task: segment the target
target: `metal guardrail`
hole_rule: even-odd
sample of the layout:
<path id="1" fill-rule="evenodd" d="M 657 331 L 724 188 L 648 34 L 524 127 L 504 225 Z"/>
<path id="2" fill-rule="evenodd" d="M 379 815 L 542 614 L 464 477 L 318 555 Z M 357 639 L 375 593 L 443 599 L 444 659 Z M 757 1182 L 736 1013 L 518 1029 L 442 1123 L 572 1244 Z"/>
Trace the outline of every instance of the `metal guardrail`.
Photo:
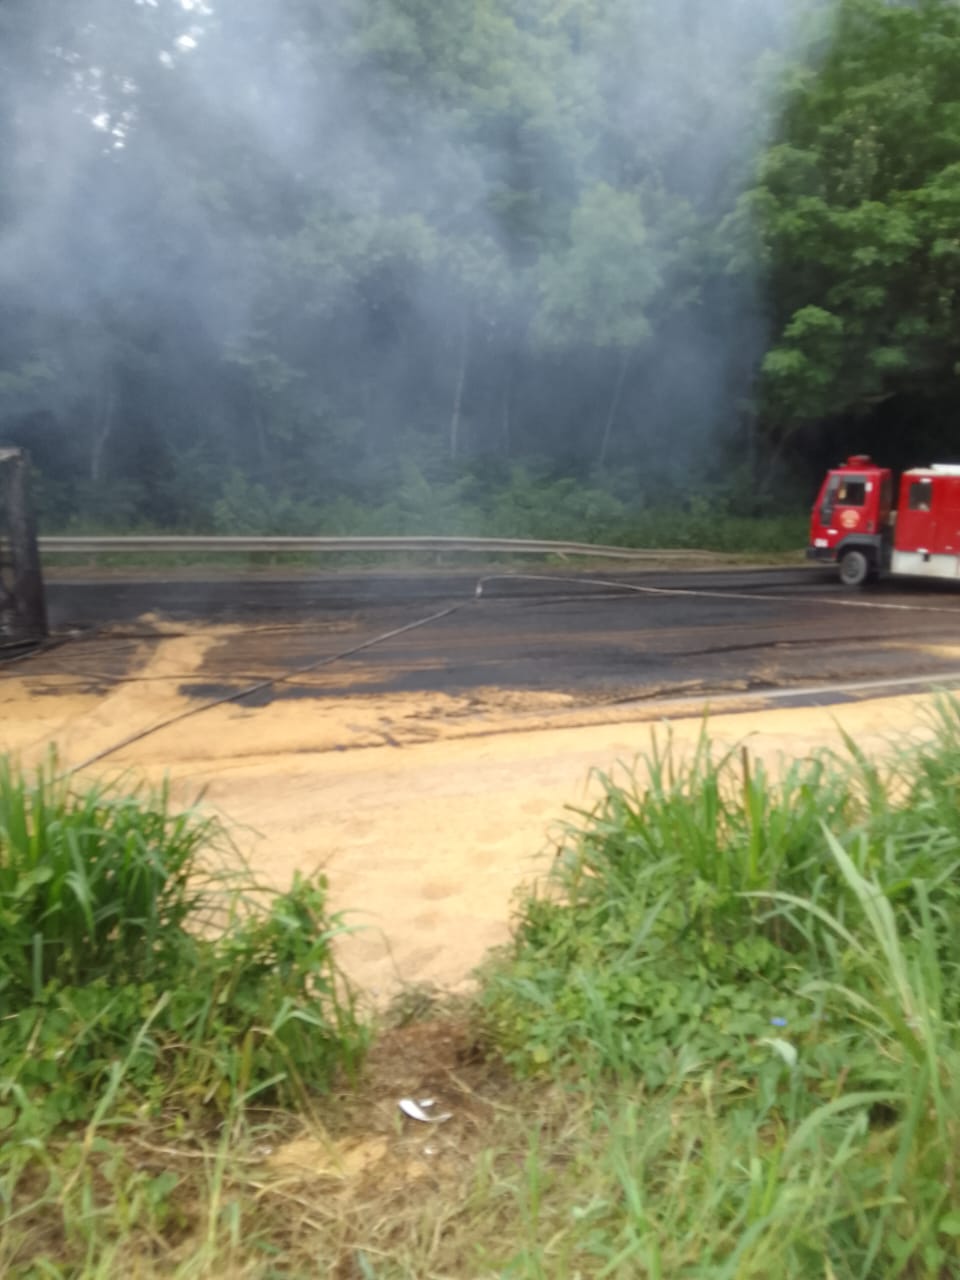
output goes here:
<path id="1" fill-rule="evenodd" d="M 42 556 L 132 553 L 186 553 L 305 554 L 384 552 L 403 553 L 459 553 L 586 557 L 640 561 L 690 558 L 713 558 L 720 553 L 614 547 L 573 542 L 461 537 L 283 537 L 140 535 L 117 536 L 45 536 L 38 539 Z"/>

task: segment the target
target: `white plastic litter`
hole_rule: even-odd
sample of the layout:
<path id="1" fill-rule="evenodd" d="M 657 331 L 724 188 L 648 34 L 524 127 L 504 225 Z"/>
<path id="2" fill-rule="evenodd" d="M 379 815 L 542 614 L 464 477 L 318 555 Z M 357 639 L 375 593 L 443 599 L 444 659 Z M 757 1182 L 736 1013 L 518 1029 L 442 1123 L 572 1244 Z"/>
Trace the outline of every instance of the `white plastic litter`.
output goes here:
<path id="1" fill-rule="evenodd" d="M 452 1113 L 445 1113 L 438 1115 L 428 1114 L 423 1105 L 410 1098 L 404 1098 L 398 1101 L 399 1108 L 406 1116 L 421 1123 L 434 1124 L 439 1124 L 452 1119 Z M 430 1107 L 434 1106 L 434 1100 L 430 1099 L 424 1101 Z"/>

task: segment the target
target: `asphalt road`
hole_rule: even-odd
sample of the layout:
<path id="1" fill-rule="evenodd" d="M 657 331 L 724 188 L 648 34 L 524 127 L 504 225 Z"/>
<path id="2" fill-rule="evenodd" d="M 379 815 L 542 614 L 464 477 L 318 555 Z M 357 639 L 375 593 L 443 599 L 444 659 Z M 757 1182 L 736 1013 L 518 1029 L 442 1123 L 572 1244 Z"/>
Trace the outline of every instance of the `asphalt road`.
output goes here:
<path id="1" fill-rule="evenodd" d="M 50 583 L 49 604 L 53 628 L 76 638 L 58 654 L 61 667 L 75 653 L 80 667 L 85 637 L 148 636 L 158 621 L 194 625 L 245 623 L 241 632 L 215 646 L 200 677 L 183 686 L 186 694 L 206 698 L 276 673 L 295 677 L 258 694 L 252 701 L 398 691 L 464 692 L 481 688 L 568 693 L 585 703 L 755 692 L 810 701 L 810 690 L 835 690 L 839 701 L 849 685 L 919 680 L 946 684 L 960 672 L 960 586 L 889 582 L 862 592 L 848 592 L 828 573 L 808 569 L 547 575 L 532 570 L 487 580 L 477 597 L 478 573 L 328 574 L 210 580 L 68 581 Z M 325 658 L 324 681 L 296 681 L 299 668 Z M 427 618 L 430 622 L 352 654 L 348 651 Z"/>

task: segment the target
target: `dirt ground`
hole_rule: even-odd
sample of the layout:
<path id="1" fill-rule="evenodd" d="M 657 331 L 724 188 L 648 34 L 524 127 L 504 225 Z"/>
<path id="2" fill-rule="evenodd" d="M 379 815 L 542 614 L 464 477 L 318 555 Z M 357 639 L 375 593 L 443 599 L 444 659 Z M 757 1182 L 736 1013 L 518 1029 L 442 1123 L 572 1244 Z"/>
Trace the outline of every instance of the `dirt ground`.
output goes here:
<path id="1" fill-rule="evenodd" d="M 296 870 L 328 872 L 334 907 L 346 911 L 355 931 L 341 943 L 341 958 L 349 973 L 376 999 L 385 1000 L 404 984 L 432 984 L 448 990 L 462 990 L 488 949 L 506 941 L 513 891 L 548 867 L 559 825 L 592 801 L 592 771 L 628 767 L 649 745 L 651 730 L 671 719 L 678 743 L 693 742 L 701 727 L 690 706 L 579 708 L 561 694 L 473 690 L 468 694 L 363 692 L 362 685 L 348 697 L 278 699 L 265 706 L 221 705 L 177 722 L 112 753 L 89 770 L 114 775 L 125 769 L 155 781 L 167 774 L 184 800 L 199 794 L 230 821 L 240 847 L 264 878 L 282 887 Z M 62 764 L 74 766 L 201 702 L 180 691 L 239 630 L 230 626 L 165 628 L 155 622 L 100 642 L 81 644 L 0 669 L 0 748 L 32 764 L 56 744 Z M 837 738 L 838 723 L 864 746 L 877 749 L 917 727 L 919 697 L 898 697 L 843 705 L 755 711 L 724 703 L 712 720 L 712 734 L 727 743 L 747 738 L 763 757 L 796 756 Z"/>

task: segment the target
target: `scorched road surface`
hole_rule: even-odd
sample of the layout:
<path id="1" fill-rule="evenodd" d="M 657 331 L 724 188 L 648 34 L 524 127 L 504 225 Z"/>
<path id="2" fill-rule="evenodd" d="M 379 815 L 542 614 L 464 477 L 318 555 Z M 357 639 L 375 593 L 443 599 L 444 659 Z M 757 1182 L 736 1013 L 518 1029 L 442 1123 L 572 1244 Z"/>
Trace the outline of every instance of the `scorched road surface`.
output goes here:
<path id="1" fill-rule="evenodd" d="M 834 718 L 865 751 L 923 729 L 921 687 L 913 684 L 908 696 L 861 702 L 865 685 L 893 693 L 899 680 L 947 684 L 960 668 L 960 590 L 891 585 L 848 596 L 826 574 L 799 570 L 591 575 L 489 579 L 478 599 L 476 574 L 350 574 L 237 580 L 52 583 L 50 604 L 55 625 L 76 638 L 0 669 L 0 748 L 31 762 L 42 761 L 55 743 L 62 765 L 172 783 L 175 798 L 191 804 L 199 793 L 224 816 L 260 881 L 285 889 L 295 873 L 325 872 L 333 911 L 345 911 L 356 930 L 337 942 L 347 972 L 379 1001 L 407 982 L 459 988 L 491 947 L 507 942 L 514 887 L 549 868 L 556 851 L 557 823 L 592 805 L 600 790 L 598 772 L 617 776 L 650 749 L 651 722 L 669 721 L 676 750 L 693 749 L 705 701 L 712 708 L 711 735 L 722 749 L 744 740 L 772 772 L 781 760 L 839 744 Z M 233 697 L 258 684 L 256 696 Z"/>
<path id="2" fill-rule="evenodd" d="M 873 695 L 887 682 L 919 680 L 948 684 L 960 670 L 960 586 L 889 582 L 859 593 L 843 590 L 831 574 L 809 569 L 651 573 L 530 571 L 485 577 L 478 597 L 479 573 L 351 573 L 210 580 L 60 581 L 48 586 L 53 627 L 83 636 L 148 636 L 152 626 L 235 624 L 179 689 L 187 698 L 214 698 L 276 674 L 285 679 L 244 699 L 249 707 L 289 699 L 408 693 L 466 694 L 479 689 L 566 695 L 566 706 L 756 693 L 786 698 L 835 700 L 862 692 L 845 686 L 865 683 Z M 432 621 L 352 653 L 359 646 L 430 617 Z M 320 660 L 326 664 L 302 677 L 298 669 Z"/>

